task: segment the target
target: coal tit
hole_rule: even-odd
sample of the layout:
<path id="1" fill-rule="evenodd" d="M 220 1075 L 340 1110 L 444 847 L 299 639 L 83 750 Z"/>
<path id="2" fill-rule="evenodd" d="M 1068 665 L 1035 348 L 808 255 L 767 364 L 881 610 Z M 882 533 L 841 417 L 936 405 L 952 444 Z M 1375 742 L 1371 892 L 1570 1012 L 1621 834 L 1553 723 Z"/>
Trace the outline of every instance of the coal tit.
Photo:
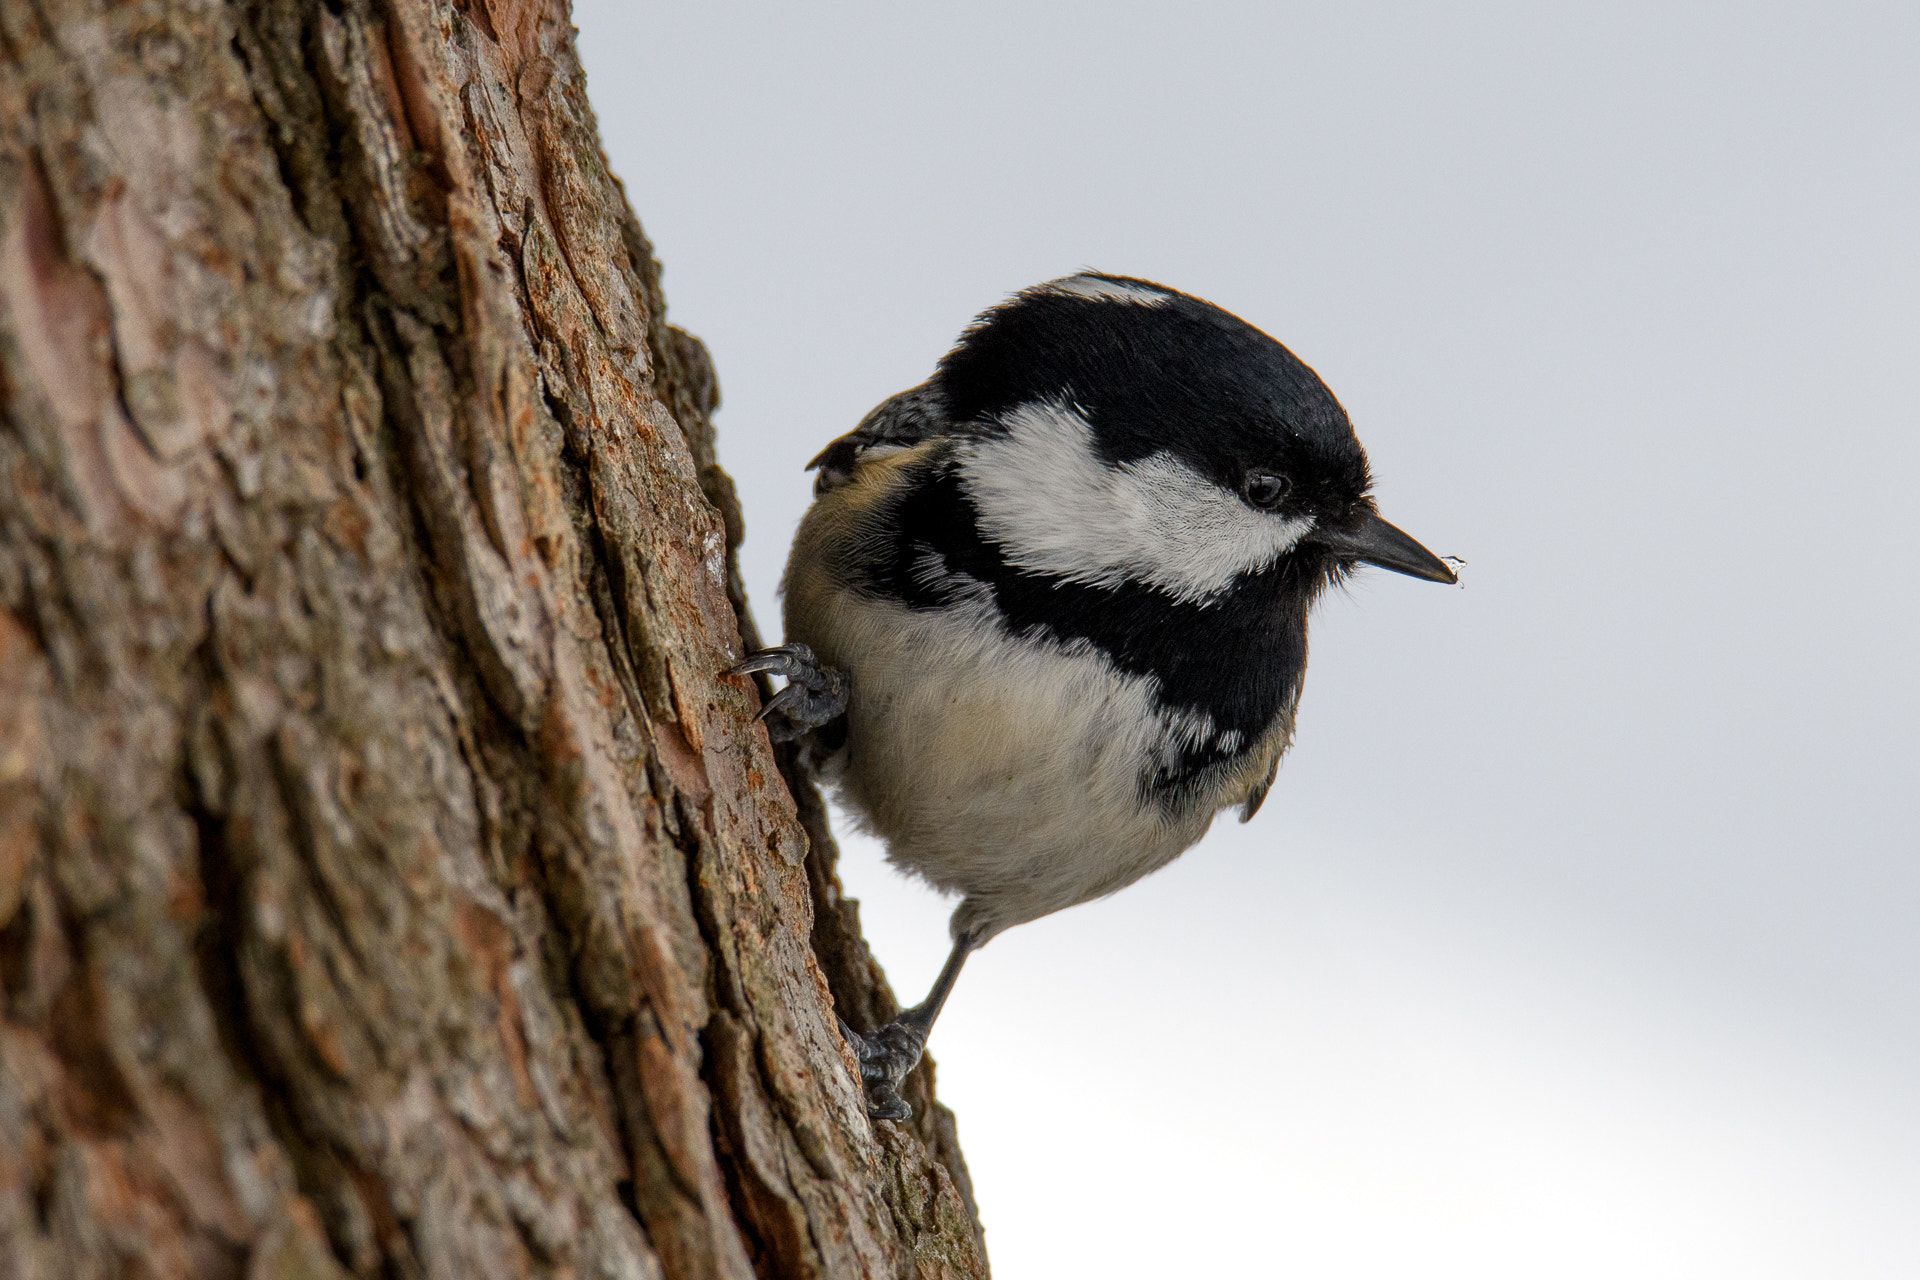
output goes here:
<path id="1" fill-rule="evenodd" d="M 788 680 L 762 713 L 775 737 L 797 739 L 850 811 L 886 844 L 890 861 L 963 898 L 952 918 L 953 952 L 927 1001 L 866 1036 L 842 1026 L 860 1061 L 870 1114 L 891 1119 L 911 1114 L 896 1088 L 914 1063 L 968 953 L 1005 929 L 1123 888 L 1197 843 L 1221 809 L 1238 806 L 1242 822 L 1258 811 L 1290 742 L 1307 659 L 1307 616 L 1316 597 L 1362 562 L 1441 583 L 1457 580 L 1450 567 L 1375 512 L 1366 457 L 1340 404 L 1313 371 L 1267 334 L 1205 301 L 1141 280 L 1087 273 L 1032 287 L 979 317 L 924 384 L 890 398 L 815 459 L 817 497 L 797 533 L 783 584 L 786 645 L 751 656 L 735 672 L 773 671 Z"/>

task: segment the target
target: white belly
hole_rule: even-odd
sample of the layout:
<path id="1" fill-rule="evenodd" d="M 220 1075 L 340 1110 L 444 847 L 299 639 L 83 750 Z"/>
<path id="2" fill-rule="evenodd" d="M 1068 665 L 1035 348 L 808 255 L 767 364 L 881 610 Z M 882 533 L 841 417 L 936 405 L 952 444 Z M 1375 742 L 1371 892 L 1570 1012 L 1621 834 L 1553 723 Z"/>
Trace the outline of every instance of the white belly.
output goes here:
<path id="1" fill-rule="evenodd" d="M 847 672 L 852 681 L 847 748 L 834 781 L 843 799 L 888 846 L 890 860 L 967 899 L 955 916 L 955 929 L 973 929 L 981 942 L 997 931 L 1122 888 L 1169 861 L 1202 837 L 1213 810 L 1173 816 L 1142 792 L 1142 784 L 1176 726 L 1156 706 L 1152 681 L 1123 673 L 1090 646 L 1037 645 L 1010 637 L 984 598 L 951 610 L 926 612 L 833 590 L 823 582 L 789 579 L 789 637 L 811 644 L 822 660 Z"/>

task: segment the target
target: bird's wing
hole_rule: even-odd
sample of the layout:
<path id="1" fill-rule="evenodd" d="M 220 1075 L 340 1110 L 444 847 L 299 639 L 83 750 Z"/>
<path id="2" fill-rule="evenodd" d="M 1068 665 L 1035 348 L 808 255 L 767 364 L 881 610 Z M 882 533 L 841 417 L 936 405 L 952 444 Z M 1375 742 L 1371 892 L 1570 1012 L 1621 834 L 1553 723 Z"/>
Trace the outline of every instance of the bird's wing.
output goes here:
<path id="1" fill-rule="evenodd" d="M 1264 776 L 1249 792 L 1242 805 L 1239 820 L 1243 824 L 1249 822 L 1260 809 L 1276 779 L 1281 757 L 1276 751 Z"/>
<path id="2" fill-rule="evenodd" d="M 861 463 L 948 434 L 950 421 L 942 394 L 929 381 L 887 399 L 868 414 L 854 430 L 835 440 L 808 464 L 808 470 L 819 470 L 815 492 L 825 492 L 847 482 Z"/>

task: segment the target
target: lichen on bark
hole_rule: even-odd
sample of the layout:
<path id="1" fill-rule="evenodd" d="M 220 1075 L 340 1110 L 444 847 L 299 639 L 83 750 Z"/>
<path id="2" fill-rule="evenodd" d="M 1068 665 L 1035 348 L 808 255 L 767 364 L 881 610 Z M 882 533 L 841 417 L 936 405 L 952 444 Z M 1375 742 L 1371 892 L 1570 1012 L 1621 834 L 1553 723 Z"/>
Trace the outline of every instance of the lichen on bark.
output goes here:
<path id="1" fill-rule="evenodd" d="M 836 882 L 822 805 L 753 723 L 754 689 L 719 675 L 754 637 L 732 560 L 741 516 L 713 448 L 717 381 L 699 342 L 667 325 L 657 263 L 600 149 L 564 4 L 494 0 L 157 0 L 108 8 L 75 0 L 0 0 L 0 1071 L 0 1271 L 10 1276 L 983 1276 L 986 1258 L 951 1120 L 917 1076 L 915 1123 L 869 1122 L 834 1018 L 883 1019 L 894 1004 Z"/>

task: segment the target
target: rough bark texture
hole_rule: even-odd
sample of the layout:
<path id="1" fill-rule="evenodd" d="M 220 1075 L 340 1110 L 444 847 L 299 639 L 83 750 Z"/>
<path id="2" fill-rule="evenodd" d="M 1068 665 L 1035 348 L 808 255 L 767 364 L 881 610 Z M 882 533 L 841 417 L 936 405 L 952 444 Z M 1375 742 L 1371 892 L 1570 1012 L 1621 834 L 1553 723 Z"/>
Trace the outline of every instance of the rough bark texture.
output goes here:
<path id="1" fill-rule="evenodd" d="M 717 677 L 752 638 L 730 562 L 740 517 L 713 453 L 714 376 L 697 341 L 665 325 L 657 267 L 598 146 L 563 0 L 0 1 L 0 1208 L 0 1273 L 13 1280 L 130 1276 L 507 1277 L 983 1276 L 985 1257 L 951 1123 L 920 1074 L 915 1124 L 869 1123 L 834 1016 L 871 1026 L 894 1007 L 838 886 L 817 795 L 784 781 L 747 684 Z"/>

